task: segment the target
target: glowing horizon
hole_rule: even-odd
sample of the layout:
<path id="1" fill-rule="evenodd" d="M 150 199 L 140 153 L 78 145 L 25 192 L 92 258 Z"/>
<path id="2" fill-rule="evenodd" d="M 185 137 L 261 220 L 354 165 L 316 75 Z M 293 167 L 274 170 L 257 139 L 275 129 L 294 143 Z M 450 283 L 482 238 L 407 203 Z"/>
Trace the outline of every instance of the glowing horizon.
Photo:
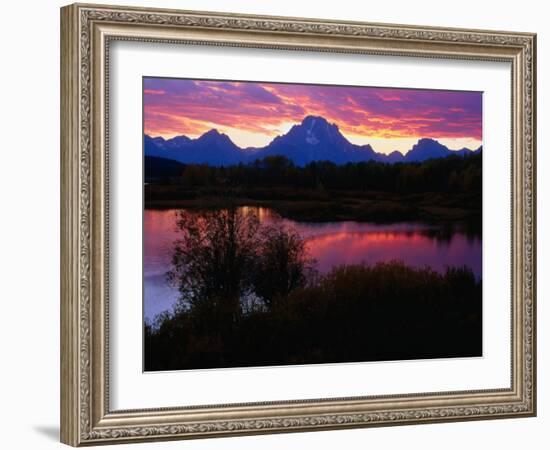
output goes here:
<path id="1" fill-rule="evenodd" d="M 358 145 L 369 144 L 378 152 L 389 153 L 395 150 L 405 153 L 421 138 L 432 138 L 452 149 L 466 148 L 475 149 L 482 145 L 482 92 L 370 87 L 316 85 L 258 82 L 240 82 L 155 78 L 143 78 L 144 120 L 144 133 L 154 137 L 170 138 L 181 135 L 195 138 L 212 129 L 228 135 L 235 144 L 242 148 L 267 146 L 276 136 L 284 134 L 307 115 L 321 116 L 338 126 L 342 134 L 351 142 Z"/>

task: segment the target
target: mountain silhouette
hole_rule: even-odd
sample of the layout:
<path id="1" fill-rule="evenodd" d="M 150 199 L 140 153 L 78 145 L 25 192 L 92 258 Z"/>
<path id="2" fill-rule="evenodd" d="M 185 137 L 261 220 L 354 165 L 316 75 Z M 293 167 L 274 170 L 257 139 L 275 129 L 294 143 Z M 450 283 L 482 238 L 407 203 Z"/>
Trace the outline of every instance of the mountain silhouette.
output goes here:
<path id="1" fill-rule="evenodd" d="M 300 167 L 314 161 L 330 161 L 336 164 L 344 164 L 350 162 L 374 161 L 391 163 L 404 162 L 420 162 L 434 158 L 441 158 L 453 155 L 465 156 L 481 151 L 481 147 L 475 151 L 465 148 L 455 151 L 451 150 L 434 139 L 422 138 L 404 155 L 398 151 L 387 154 L 376 152 L 371 145 L 356 145 L 349 142 L 341 132 L 336 124 L 331 124 L 324 117 L 310 115 L 305 117 L 301 123 L 294 125 L 286 134 L 275 137 L 267 146 L 259 148 L 240 148 L 225 134 L 213 129 L 195 139 L 182 135 L 166 140 L 161 137 L 144 136 L 144 156 L 167 158 L 183 163 L 199 163 L 217 166 L 224 166 L 247 163 L 270 156 L 285 156 Z"/>
<path id="2" fill-rule="evenodd" d="M 257 155 L 266 156 L 282 155 L 290 159 L 297 165 L 302 166 L 310 162 L 325 160 L 340 164 L 377 159 L 377 155 L 370 145 L 358 146 L 351 143 L 341 134 L 337 125 L 328 123 L 323 117 L 307 116 L 299 125 L 295 125 L 284 135 L 276 137 L 269 145 L 259 151 Z"/>

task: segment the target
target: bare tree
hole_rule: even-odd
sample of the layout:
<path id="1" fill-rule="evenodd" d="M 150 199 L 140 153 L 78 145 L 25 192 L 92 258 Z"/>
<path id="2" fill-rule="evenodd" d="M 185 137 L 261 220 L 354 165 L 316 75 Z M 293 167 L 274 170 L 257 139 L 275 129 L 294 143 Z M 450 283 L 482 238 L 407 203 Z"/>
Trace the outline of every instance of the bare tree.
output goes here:
<path id="1" fill-rule="evenodd" d="M 195 307 L 207 306 L 202 304 L 208 302 L 234 317 L 240 312 L 240 298 L 251 290 L 251 276 L 257 252 L 259 220 L 252 211 L 245 212 L 235 207 L 221 210 L 192 213 L 182 210 L 178 212 L 177 225 L 182 237 L 175 243 L 172 260 L 172 270 L 168 277 L 177 285 L 181 295 L 180 302 Z"/>
<path id="2" fill-rule="evenodd" d="M 202 326 L 227 337 L 237 319 L 249 303 L 259 299 L 268 309 L 278 297 L 287 297 L 292 291 L 305 287 L 314 272 L 315 261 L 307 258 L 305 242 L 297 232 L 279 225 L 261 226 L 256 213 L 245 208 L 227 208 L 220 210 L 195 213 L 183 210 L 178 212 L 177 225 L 180 235 L 174 246 L 172 261 L 172 271 L 168 274 L 170 280 L 179 288 L 180 296 L 178 305 L 179 309 L 190 309 L 195 318 L 194 326 Z"/>

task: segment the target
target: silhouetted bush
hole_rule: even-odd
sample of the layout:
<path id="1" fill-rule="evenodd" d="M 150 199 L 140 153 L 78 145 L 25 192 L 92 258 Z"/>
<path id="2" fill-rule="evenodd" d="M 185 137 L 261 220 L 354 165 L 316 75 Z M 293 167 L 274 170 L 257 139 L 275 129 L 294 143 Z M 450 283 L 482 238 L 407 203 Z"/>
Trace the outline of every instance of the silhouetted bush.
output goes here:
<path id="1" fill-rule="evenodd" d="M 285 297 L 295 290 L 306 286 L 307 282 L 313 278 L 315 272 L 314 265 L 315 261 L 307 257 L 304 239 L 297 233 L 279 226 L 269 226 L 262 229 L 260 235 L 260 243 L 256 260 L 253 269 L 253 291 L 259 297 L 269 306 L 279 297 Z"/>

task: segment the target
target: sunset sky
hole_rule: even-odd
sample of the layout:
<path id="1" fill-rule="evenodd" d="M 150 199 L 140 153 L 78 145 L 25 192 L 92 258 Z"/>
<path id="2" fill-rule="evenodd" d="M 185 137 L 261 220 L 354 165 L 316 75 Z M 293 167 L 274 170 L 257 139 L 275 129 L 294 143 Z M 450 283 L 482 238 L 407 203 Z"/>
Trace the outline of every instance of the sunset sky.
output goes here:
<path id="1" fill-rule="evenodd" d="M 207 81 L 180 79 L 144 78 L 144 132 L 153 137 L 160 136 L 168 138 L 183 134 L 194 139 L 213 128 L 226 134 L 241 148 L 266 146 L 276 136 L 285 133 L 307 115 L 318 115 L 337 125 L 346 138 L 354 144 L 371 144 L 376 151 L 389 153 L 395 149 L 406 153 L 419 138 L 433 138 L 452 149 L 467 147 L 474 150 L 482 144 L 482 93 L 475 92 L 405 89 L 249 82 Z"/>

